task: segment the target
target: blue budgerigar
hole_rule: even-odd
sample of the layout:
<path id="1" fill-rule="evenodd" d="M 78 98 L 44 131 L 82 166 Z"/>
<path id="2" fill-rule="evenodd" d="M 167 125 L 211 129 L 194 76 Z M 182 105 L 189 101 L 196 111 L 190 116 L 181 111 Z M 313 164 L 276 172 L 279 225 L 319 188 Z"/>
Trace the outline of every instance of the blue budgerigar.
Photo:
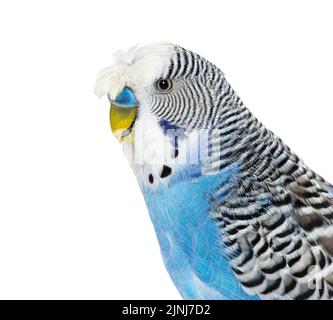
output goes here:
<path id="1" fill-rule="evenodd" d="M 333 299 L 333 187 L 320 176 L 314 172 L 273 133 L 264 127 L 248 110 L 217 67 L 199 55 L 183 48 L 169 43 L 156 43 L 150 45 L 134 47 L 126 51 L 119 51 L 114 56 L 114 64 L 99 72 L 95 89 L 98 96 L 107 95 L 111 103 L 110 120 L 112 131 L 120 142 L 140 185 L 159 242 L 164 263 L 173 281 L 184 299 Z"/>

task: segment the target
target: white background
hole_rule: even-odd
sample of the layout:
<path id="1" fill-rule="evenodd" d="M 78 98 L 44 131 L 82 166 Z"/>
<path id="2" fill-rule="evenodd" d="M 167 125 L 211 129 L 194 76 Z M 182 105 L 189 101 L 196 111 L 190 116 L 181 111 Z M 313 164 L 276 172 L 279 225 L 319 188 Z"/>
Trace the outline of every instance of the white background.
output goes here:
<path id="1" fill-rule="evenodd" d="M 25 1 L 11 0 L 0 3 L 0 290 L 0 298 L 59 299 L 180 298 L 163 266 L 154 232 L 134 176 L 129 168 L 118 144 L 111 134 L 108 121 L 108 104 L 106 100 L 98 100 L 93 94 L 95 74 L 110 62 L 111 52 L 141 42 L 164 40 L 171 41 L 202 55 L 220 67 L 245 103 L 264 124 L 283 138 L 304 161 L 333 183 L 332 117 L 333 113 L 332 79 L 333 71 L 333 1 L 266 1 L 193 1 L 120 1 L 73 1 Z"/>

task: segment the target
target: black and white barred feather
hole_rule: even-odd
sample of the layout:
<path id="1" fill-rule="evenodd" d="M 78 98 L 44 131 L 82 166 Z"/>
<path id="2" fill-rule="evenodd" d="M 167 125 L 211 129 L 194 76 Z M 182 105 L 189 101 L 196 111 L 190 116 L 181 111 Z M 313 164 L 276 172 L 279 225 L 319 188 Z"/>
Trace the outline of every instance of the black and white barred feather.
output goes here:
<path id="1" fill-rule="evenodd" d="M 216 193 L 227 194 L 219 200 L 216 196 L 211 202 L 211 216 L 223 231 L 224 250 L 237 277 L 245 290 L 250 294 L 256 294 L 263 298 L 272 299 L 333 299 L 333 187 L 310 169 L 274 134 L 263 126 L 248 110 L 226 80 L 222 72 L 215 66 L 198 55 L 184 49 L 177 47 L 169 67 L 161 77 L 173 79 L 175 89 L 168 95 L 152 95 L 151 105 L 153 113 L 175 125 L 189 129 L 212 129 L 209 160 L 207 159 L 207 171 L 218 171 L 232 164 L 237 164 L 239 171 L 238 178 L 226 185 L 222 185 Z"/>

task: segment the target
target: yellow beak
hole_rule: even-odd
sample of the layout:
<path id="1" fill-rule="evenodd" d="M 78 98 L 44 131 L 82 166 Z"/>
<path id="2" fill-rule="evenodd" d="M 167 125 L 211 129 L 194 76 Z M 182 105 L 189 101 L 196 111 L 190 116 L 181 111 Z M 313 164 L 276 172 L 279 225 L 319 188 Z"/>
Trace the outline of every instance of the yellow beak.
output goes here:
<path id="1" fill-rule="evenodd" d="M 137 112 L 137 106 L 126 107 L 118 106 L 112 103 L 111 102 L 110 115 L 110 123 L 112 131 L 116 138 L 121 142 L 133 143 L 133 127 Z"/>

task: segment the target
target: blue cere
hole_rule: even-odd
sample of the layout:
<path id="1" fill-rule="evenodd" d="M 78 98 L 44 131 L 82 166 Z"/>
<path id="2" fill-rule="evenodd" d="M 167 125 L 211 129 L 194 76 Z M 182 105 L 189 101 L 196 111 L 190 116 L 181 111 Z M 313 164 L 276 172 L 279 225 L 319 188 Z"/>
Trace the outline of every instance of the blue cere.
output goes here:
<path id="1" fill-rule="evenodd" d="M 125 86 L 123 90 L 117 95 L 115 101 L 114 101 L 116 105 L 127 107 L 137 106 L 138 104 L 138 103 L 135 96 L 133 92 L 129 87 Z"/>

